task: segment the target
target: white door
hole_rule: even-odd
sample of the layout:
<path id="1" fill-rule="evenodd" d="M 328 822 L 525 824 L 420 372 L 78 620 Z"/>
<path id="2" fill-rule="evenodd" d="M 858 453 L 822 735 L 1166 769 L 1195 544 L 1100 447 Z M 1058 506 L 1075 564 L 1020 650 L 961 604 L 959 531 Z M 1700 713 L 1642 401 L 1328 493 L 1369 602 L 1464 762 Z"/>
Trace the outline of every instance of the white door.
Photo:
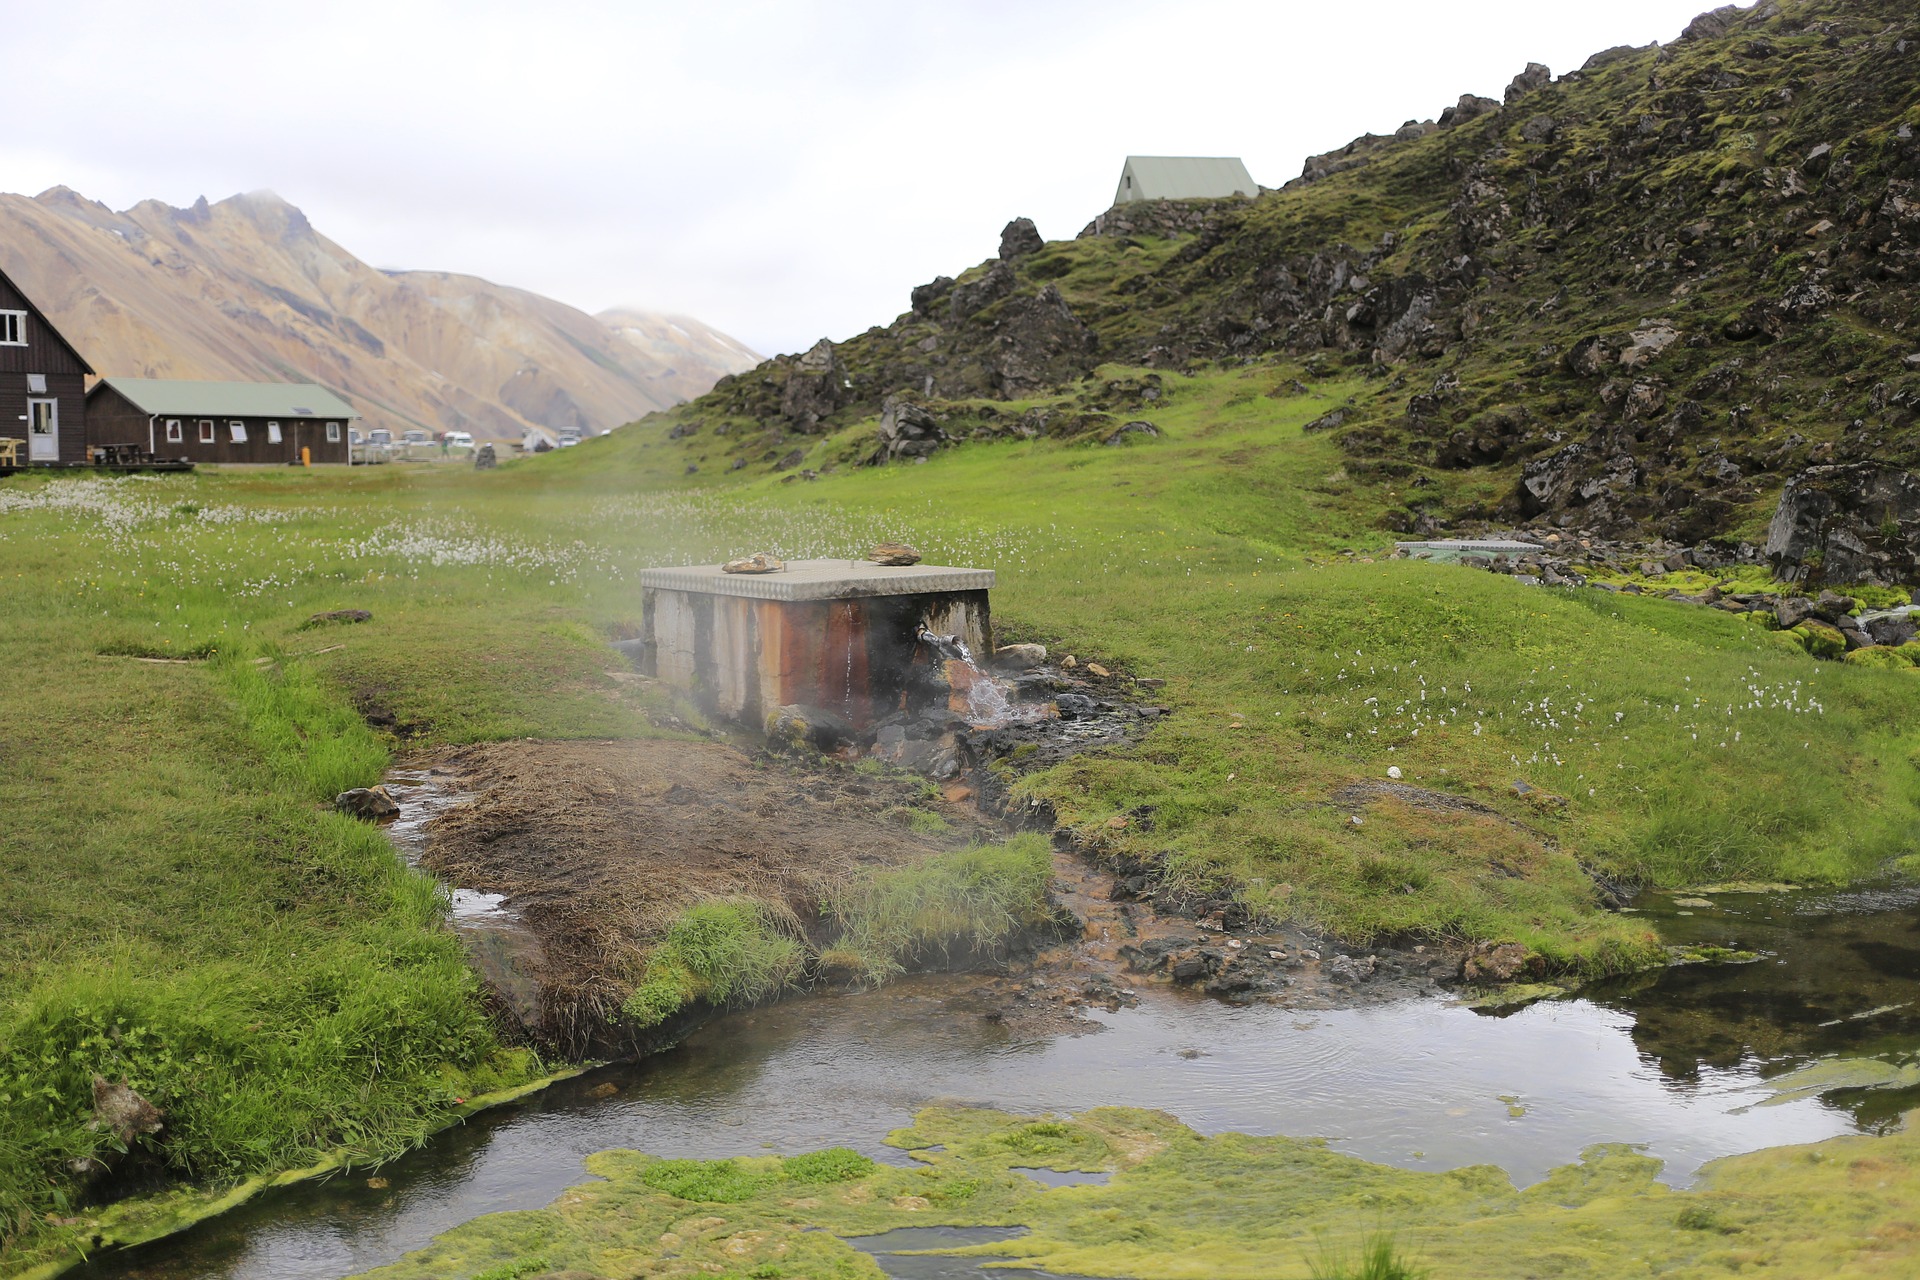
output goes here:
<path id="1" fill-rule="evenodd" d="M 52 399 L 29 399 L 27 403 L 28 415 L 29 461 L 59 461 L 57 401 Z"/>

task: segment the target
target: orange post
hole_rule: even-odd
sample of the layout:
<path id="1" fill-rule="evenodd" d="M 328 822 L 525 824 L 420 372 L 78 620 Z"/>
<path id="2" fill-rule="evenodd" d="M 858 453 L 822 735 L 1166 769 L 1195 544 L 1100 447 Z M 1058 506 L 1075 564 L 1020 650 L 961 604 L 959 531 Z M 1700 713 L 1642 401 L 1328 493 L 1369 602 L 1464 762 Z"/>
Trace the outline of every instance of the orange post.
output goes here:
<path id="1" fill-rule="evenodd" d="M 300 451 L 301 455 L 301 465 L 308 468 L 311 464 L 310 447 L 306 446 L 302 446 Z"/>

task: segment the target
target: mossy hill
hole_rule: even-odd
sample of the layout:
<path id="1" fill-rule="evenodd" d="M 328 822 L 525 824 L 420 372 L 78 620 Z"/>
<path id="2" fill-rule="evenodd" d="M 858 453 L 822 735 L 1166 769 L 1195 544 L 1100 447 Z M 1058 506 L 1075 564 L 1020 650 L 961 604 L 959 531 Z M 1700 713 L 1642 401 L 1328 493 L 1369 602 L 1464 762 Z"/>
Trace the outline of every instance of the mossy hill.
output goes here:
<path id="1" fill-rule="evenodd" d="M 1309 376 L 1365 376 L 1350 400 L 1322 418 L 1350 459 L 1348 472 L 1392 485 L 1382 527 L 1424 531 L 1533 520 L 1688 543 L 1758 538 L 1787 479 L 1817 464 L 1909 465 L 1919 459 L 1920 334 L 1913 334 L 1920 235 L 1919 11 L 1903 0 L 1765 0 L 1701 15 L 1670 45 L 1609 50 L 1557 78 L 1536 65 L 1519 75 L 1502 102 L 1468 96 L 1440 116 L 1309 159 L 1304 177 L 1256 199 L 1133 205 L 1108 211 L 1074 239 L 1045 243 L 1024 222 L 1010 225 L 998 259 L 914 290 L 911 309 L 892 323 L 728 379 L 669 419 L 699 466 L 813 468 L 886 458 L 872 423 L 890 398 L 933 446 L 1009 434 L 1101 439 L 1154 408 L 1151 372 L 1304 359 Z"/>

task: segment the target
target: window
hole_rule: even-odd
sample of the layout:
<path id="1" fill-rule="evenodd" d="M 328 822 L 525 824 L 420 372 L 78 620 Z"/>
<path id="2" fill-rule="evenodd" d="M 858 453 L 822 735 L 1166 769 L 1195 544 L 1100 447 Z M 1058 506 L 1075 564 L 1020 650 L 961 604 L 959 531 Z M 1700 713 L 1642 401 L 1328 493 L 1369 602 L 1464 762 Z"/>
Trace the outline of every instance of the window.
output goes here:
<path id="1" fill-rule="evenodd" d="M 178 419 L 168 419 L 165 424 L 166 440 L 170 443 L 180 443 L 183 439 L 182 421 Z"/>
<path id="2" fill-rule="evenodd" d="M 266 425 L 268 444 L 282 444 L 282 435 L 280 423 L 276 420 L 269 420 Z"/>
<path id="3" fill-rule="evenodd" d="M 25 338 L 25 329 L 26 313 L 22 311 L 0 311 L 0 345 L 27 345 Z"/>
<path id="4" fill-rule="evenodd" d="M 242 420 L 229 420 L 230 442 L 236 444 L 245 444 L 248 439 L 246 426 Z"/>
<path id="5" fill-rule="evenodd" d="M 42 374 L 28 373 L 26 377 L 28 394 L 33 395 L 45 395 L 47 391 L 46 375 Z"/>
<path id="6" fill-rule="evenodd" d="M 327 422 L 326 427 L 326 438 L 329 443 L 337 443 L 341 438 L 341 424 L 337 422 Z"/>
<path id="7" fill-rule="evenodd" d="M 198 422 L 198 438 L 200 443 L 211 444 L 215 442 L 215 425 L 213 421 L 203 419 Z"/>

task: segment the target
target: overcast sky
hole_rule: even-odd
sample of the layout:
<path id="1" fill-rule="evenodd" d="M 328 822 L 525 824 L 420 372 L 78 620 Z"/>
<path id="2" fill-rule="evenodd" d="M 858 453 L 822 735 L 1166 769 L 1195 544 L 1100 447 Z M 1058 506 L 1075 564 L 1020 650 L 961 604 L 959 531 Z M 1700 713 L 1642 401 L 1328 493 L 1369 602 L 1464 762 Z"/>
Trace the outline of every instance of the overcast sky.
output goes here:
<path id="1" fill-rule="evenodd" d="M 0 1 L 14 72 L 0 144 L 0 185 L 28 194 L 62 183 L 118 209 L 149 197 L 180 205 L 266 187 L 303 208 L 320 231 L 375 265 L 470 272 L 594 310 L 621 304 L 695 315 L 769 354 L 886 323 L 905 308 L 910 287 L 989 257 L 1008 218 L 1030 215 L 1048 238 L 1069 238 L 1109 202 L 1126 154 L 1240 155 L 1267 186 L 1297 176 L 1304 156 L 1438 112 L 1467 90 L 1495 97 L 1529 59 L 1564 72 L 1604 47 L 1670 40 L 1708 0 L 1613 0 L 1600 6 L 1547 0 L 1269 0 L 947 0 L 887 0 L 474 3 L 338 0 L 315 4 Z"/>

